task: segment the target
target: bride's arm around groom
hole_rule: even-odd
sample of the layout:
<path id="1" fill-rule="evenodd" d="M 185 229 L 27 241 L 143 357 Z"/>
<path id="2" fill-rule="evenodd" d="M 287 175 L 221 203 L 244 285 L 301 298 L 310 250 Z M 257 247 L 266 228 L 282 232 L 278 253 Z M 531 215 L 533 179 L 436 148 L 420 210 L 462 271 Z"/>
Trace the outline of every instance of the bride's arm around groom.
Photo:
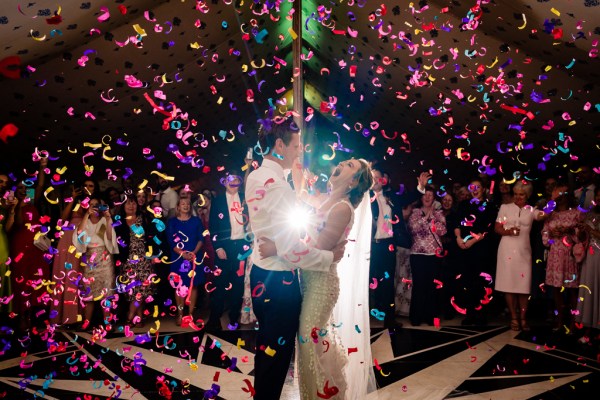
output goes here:
<path id="1" fill-rule="evenodd" d="M 284 169 L 291 169 L 301 150 L 299 131 L 289 119 L 283 120 L 263 120 L 259 132 L 259 145 L 263 152 L 263 161 L 260 167 L 249 174 L 246 184 L 246 199 L 248 206 L 251 229 L 255 236 L 254 249 L 258 248 L 258 238 L 265 237 L 275 242 L 279 255 L 262 259 L 256 251 L 251 255 L 254 265 L 250 275 L 253 298 L 253 308 L 259 323 L 259 329 L 257 337 L 255 361 L 254 399 L 279 399 L 293 353 L 296 333 L 298 329 L 301 304 L 300 288 L 296 268 L 319 270 L 327 270 L 331 264 L 340 260 L 343 255 L 343 245 L 335 247 L 333 251 L 319 250 L 302 242 L 298 231 L 290 227 L 288 218 L 296 203 L 296 195 L 285 179 Z"/>

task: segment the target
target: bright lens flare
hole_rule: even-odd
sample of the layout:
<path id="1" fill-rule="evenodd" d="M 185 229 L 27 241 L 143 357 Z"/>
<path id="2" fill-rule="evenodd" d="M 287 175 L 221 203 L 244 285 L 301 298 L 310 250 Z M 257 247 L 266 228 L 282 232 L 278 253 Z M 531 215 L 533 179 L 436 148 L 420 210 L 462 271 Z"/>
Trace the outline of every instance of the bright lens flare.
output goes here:
<path id="1" fill-rule="evenodd" d="M 309 210 L 304 207 L 298 206 L 291 210 L 288 216 L 287 221 L 290 226 L 301 231 L 305 231 L 308 226 L 310 216 L 309 214 Z"/>

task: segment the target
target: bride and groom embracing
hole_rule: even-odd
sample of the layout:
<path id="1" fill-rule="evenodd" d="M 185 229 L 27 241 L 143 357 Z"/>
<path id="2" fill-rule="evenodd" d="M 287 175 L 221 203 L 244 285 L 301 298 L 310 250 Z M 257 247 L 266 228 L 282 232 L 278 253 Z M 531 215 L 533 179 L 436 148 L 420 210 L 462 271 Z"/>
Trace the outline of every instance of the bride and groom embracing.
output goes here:
<path id="1" fill-rule="evenodd" d="M 307 229 L 307 235 L 301 238 L 299 231 L 290 226 L 289 216 L 300 197 L 307 197 L 307 192 L 295 193 L 285 179 L 284 169 L 292 169 L 296 178 L 302 175 L 296 163 L 302 149 L 298 128 L 288 119 L 260 120 L 259 144 L 264 153 L 262 165 L 248 176 L 246 186 L 250 223 L 255 240 L 252 258 L 254 265 L 250 275 L 254 310 L 259 323 L 255 360 L 255 399 L 279 399 L 298 336 L 298 375 L 301 399 L 361 399 L 376 388 L 371 357 L 368 300 L 368 280 L 371 225 L 371 214 L 368 193 L 373 181 L 369 165 L 363 160 L 352 159 L 340 163 L 329 178 L 330 192 L 319 199 L 312 198 L 311 203 L 317 210 L 317 223 Z M 302 184 L 295 179 L 296 189 Z"/>

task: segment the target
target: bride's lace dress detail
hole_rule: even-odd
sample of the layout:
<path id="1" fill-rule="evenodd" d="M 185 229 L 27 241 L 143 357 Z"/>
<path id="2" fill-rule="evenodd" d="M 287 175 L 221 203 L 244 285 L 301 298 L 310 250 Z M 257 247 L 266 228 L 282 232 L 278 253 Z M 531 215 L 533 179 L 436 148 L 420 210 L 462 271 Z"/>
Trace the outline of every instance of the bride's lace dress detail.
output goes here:
<path id="1" fill-rule="evenodd" d="M 298 375 L 301 399 L 312 400 L 321 397 L 333 399 L 344 399 L 347 385 L 344 373 L 345 366 L 348 360 L 340 341 L 335 332 L 335 321 L 331 321 L 332 311 L 337 302 L 340 291 L 340 284 L 337 272 L 337 264 L 333 264 L 328 272 L 302 270 L 301 275 L 301 287 L 303 295 L 298 342 Z M 354 211 L 351 219 L 340 242 L 346 239 L 354 220 Z M 341 201 L 349 206 L 352 211 L 354 210 L 350 203 L 346 201 Z M 318 396 L 319 393 L 327 396 Z"/>

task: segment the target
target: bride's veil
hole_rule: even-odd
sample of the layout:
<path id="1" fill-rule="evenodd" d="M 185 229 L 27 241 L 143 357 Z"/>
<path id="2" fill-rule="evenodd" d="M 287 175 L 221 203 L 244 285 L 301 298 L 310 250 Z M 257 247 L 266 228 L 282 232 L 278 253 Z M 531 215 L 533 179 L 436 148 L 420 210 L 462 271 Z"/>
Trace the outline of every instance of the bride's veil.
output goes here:
<path id="1" fill-rule="evenodd" d="M 348 360 L 345 372 L 348 386 L 346 399 L 364 399 L 365 394 L 376 390 L 376 386 L 370 342 L 369 303 L 369 271 L 371 243 L 372 215 L 368 190 L 355 212 L 353 225 L 349 234 L 344 256 L 338 264 L 338 272 L 340 283 L 340 295 L 333 311 L 333 320 L 336 325 L 342 324 L 336 331 L 345 349 Z M 348 349 L 356 348 L 357 352 L 351 352 L 348 356 Z"/>

